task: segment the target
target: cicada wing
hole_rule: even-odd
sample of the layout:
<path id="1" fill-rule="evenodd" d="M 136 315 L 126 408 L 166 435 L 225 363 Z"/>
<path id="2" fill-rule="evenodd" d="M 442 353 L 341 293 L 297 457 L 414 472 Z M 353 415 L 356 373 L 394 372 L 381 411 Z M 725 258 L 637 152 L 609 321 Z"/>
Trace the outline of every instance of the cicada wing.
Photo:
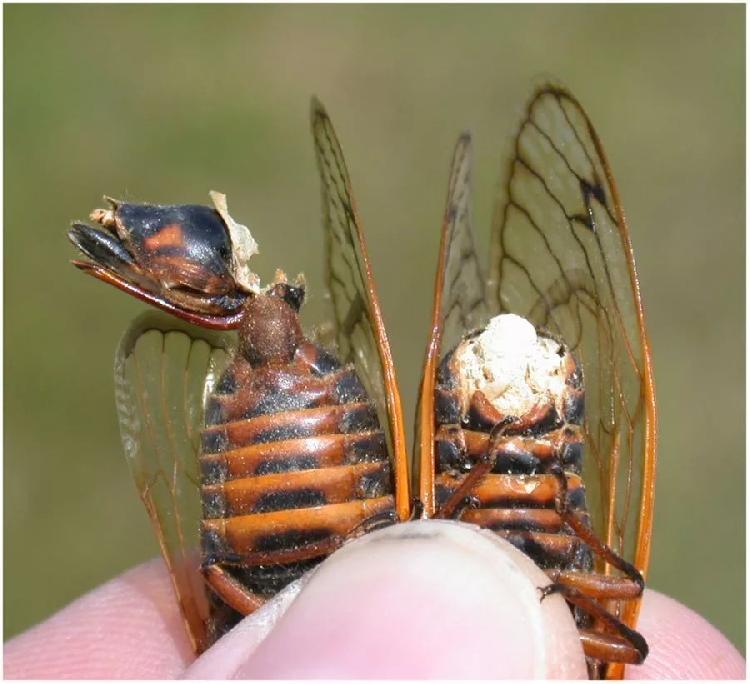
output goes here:
<path id="1" fill-rule="evenodd" d="M 618 553 L 645 573 L 648 564 L 654 492 L 655 442 L 655 408 L 651 360 L 629 234 L 614 181 L 598 137 L 580 104 L 566 91 L 549 85 L 534 94 L 517 135 L 505 196 L 499 199 L 493 227 L 488 298 L 495 312 L 513 312 L 562 337 L 582 364 L 586 391 L 584 477 L 593 524 L 600 537 Z M 616 607 L 625 622 L 633 625 L 637 616 L 637 602 Z"/>
<path id="2" fill-rule="evenodd" d="M 115 362 L 116 402 L 125 454 L 141 499 L 145 505 L 171 577 L 190 640 L 196 653 L 202 651 L 206 644 L 206 621 L 208 617 L 208 604 L 200 571 L 199 530 L 201 515 L 199 457 L 206 399 L 228 361 L 230 335 L 201 330 L 158 312 L 146 312 L 130 325 L 117 350 Z"/>
<path id="3" fill-rule="evenodd" d="M 382 426 L 387 433 L 395 475 L 397 512 L 402 519 L 408 518 L 410 511 L 408 471 L 401 403 L 392 357 L 376 292 L 362 227 L 353 197 L 350 180 L 341 149 L 330 119 L 320 102 L 313 98 L 311 110 L 311 124 L 322 187 L 323 220 L 327 243 L 327 275 L 335 323 L 335 336 L 341 362 L 352 362 L 369 395 L 376 405 Z"/>
<path id="4" fill-rule="evenodd" d="M 431 516 L 435 513 L 434 492 L 435 457 L 434 452 L 435 436 L 434 393 L 437 369 L 442 358 L 462 340 L 469 331 L 480 326 L 486 320 L 485 282 L 474 244 L 471 220 L 471 179 L 472 151 L 470 134 L 464 133 L 457 142 L 451 164 L 446 204 L 442 227 L 437 270 L 435 280 L 432 321 L 418 402 L 415 441 L 415 453 L 419 467 L 414 480 L 427 516 Z"/>

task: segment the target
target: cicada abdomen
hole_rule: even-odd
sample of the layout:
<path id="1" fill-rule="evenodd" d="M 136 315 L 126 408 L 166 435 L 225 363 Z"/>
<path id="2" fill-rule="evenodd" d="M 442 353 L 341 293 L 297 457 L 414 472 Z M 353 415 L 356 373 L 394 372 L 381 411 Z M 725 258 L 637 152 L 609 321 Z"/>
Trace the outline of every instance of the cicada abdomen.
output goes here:
<path id="1" fill-rule="evenodd" d="M 586 654 L 593 659 L 641 663 L 648 650 L 644 640 L 590 598 L 637 598 L 643 590 L 643 580 L 636 569 L 605 547 L 595 536 L 588 511 L 582 470 L 584 450 L 584 380 L 581 368 L 565 344 L 537 330 L 526 320 L 514 314 L 501 314 L 491 319 L 486 327 L 467 336 L 440 364 L 435 390 L 435 497 L 438 517 L 455 517 L 491 530 L 518 547 L 548 573 L 555 588 L 570 600 Z M 626 575 L 620 579 L 595 573 L 594 549 Z M 615 632 L 610 634 L 594 629 L 597 618 L 606 622 Z"/>
<path id="2" fill-rule="evenodd" d="M 581 477 L 583 438 L 581 430 L 584 401 L 582 378 L 577 362 L 563 344 L 547 336 L 538 336 L 529 322 L 511 313 L 494 318 L 486 328 L 468 337 L 442 360 L 435 389 L 436 505 L 446 515 L 463 506 L 462 519 L 493 530 L 513 542 L 544 568 L 592 570 L 591 550 L 574 534 L 567 533 L 555 506 L 564 489 L 573 508 L 585 514 L 585 489 Z M 472 473 L 476 486 L 463 481 L 466 473 Z"/>
<path id="3" fill-rule="evenodd" d="M 336 358 L 305 338 L 300 328 L 297 311 L 303 294 L 302 288 L 279 284 L 247 302 L 239 332 L 239 346 L 207 402 L 201 457 L 203 516 L 201 534 L 204 572 L 212 588 L 235 615 L 217 610 L 209 634 L 217 637 L 251 606 L 271 597 L 340 546 L 345 538 L 374 520 L 396 519 L 388 448 L 375 408 L 351 364 L 342 365 Z"/>

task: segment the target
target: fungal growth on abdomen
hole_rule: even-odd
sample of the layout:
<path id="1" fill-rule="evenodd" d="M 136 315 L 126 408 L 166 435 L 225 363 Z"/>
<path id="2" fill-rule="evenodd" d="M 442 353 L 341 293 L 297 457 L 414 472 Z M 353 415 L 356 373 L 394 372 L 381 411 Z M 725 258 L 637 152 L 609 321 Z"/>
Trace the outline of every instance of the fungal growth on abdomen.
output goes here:
<path id="1" fill-rule="evenodd" d="M 438 508 L 447 504 L 463 484 L 463 477 L 481 462 L 486 472 L 456 505 L 461 519 L 492 529 L 532 556 L 544 568 L 590 570 L 593 562 L 588 547 L 566 528 L 556 510 L 559 496 L 566 494 L 574 509 L 585 512 L 585 491 L 580 477 L 583 440 L 581 429 L 584 400 L 582 376 L 575 359 L 561 342 L 536 330 L 528 321 L 510 313 L 493 317 L 484 329 L 468 335 L 445 357 L 439 369 L 436 390 L 436 495 Z"/>

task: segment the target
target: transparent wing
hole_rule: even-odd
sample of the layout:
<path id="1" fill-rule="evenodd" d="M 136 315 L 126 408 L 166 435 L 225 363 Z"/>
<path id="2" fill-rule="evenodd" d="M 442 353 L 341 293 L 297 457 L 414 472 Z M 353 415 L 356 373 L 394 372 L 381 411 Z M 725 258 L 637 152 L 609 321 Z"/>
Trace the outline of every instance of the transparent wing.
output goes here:
<path id="1" fill-rule="evenodd" d="M 597 532 L 615 551 L 643 571 L 647 569 L 652 516 L 655 455 L 655 412 L 651 364 L 629 235 L 614 182 L 599 139 L 580 104 L 564 90 L 550 86 L 535 93 L 516 138 L 509 179 L 495 214 L 488 299 L 494 312 L 510 312 L 525 316 L 538 326 L 563 337 L 583 366 L 586 395 L 586 450 L 584 472 L 588 503 Z M 638 605 L 630 605 L 623 611 L 623 620 L 634 623 Z"/>
<path id="2" fill-rule="evenodd" d="M 460 137 L 455 149 L 451 169 L 446 207 L 442 231 L 438 270 L 434 296 L 434 306 L 439 308 L 439 315 L 440 359 L 471 331 L 485 322 L 486 313 L 484 277 L 475 247 L 471 221 L 471 177 L 472 151 L 470 134 L 466 133 Z"/>
<path id="3" fill-rule="evenodd" d="M 196 652 L 202 651 L 206 642 L 205 626 L 208 615 L 208 605 L 200 572 L 199 523 L 201 517 L 199 461 L 200 433 L 203 426 L 205 400 L 227 362 L 230 335 L 200 330 L 159 312 L 148 312 L 133 321 L 120 343 L 115 360 L 116 401 L 124 450 L 140 496 L 146 508 L 170 573 L 189 636 Z"/>
<path id="4" fill-rule="evenodd" d="M 311 113 L 311 123 L 322 188 L 323 218 L 327 242 L 328 282 L 335 317 L 335 333 L 340 361 L 353 363 L 359 376 L 377 408 L 382 425 L 387 432 L 395 471 L 397 511 L 403 519 L 409 516 L 408 478 L 402 412 L 394 367 L 367 254 L 364 236 L 353 198 L 349 176 L 340 146 L 329 117 L 321 104 L 313 98 Z"/>
<path id="5" fill-rule="evenodd" d="M 434 514 L 434 385 L 438 363 L 468 332 L 485 322 L 487 311 L 485 300 L 485 283 L 474 244 L 471 222 L 471 177 L 472 151 L 470 134 L 464 133 L 457 142 L 451 164 L 448 190 L 442 230 L 434 292 L 432 326 L 428 344 L 417 411 L 415 451 L 418 455 L 419 468 L 415 475 L 415 487 L 418 483 L 420 498 L 428 516 Z"/>

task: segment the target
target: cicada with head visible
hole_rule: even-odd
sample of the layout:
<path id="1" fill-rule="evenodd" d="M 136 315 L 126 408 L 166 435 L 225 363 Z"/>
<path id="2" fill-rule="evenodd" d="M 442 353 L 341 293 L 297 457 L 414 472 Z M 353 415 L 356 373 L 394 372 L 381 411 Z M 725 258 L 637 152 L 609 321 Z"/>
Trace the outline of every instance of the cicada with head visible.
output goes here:
<path id="1" fill-rule="evenodd" d="M 654 491 L 656 416 L 650 352 L 629 235 L 616 187 L 599 138 L 579 102 L 563 89 L 550 86 L 535 92 L 516 137 L 509 172 L 494 215 L 487 279 L 475 250 L 470 219 L 471 140 L 467 133 L 458 140 L 453 159 L 437 271 L 432 324 L 417 414 L 419 468 L 414 479 L 426 516 L 453 517 L 491 529 L 528 554 L 549 576 L 552 584 L 543 592 L 559 591 L 571 605 L 592 676 L 622 677 L 624 663 L 642 663 L 649 648 L 635 628 L 649 557 Z"/>
<path id="2" fill-rule="evenodd" d="M 402 414 L 392 359 L 345 163 L 330 120 L 320 103 L 312 102 L 312 128 L 321 179 L 335 349 L 325 349 L 302 331 L 299 316 L 306 292 L 302 277 L 291 284 L 281 270 L 265 288 L 246 262 L 258 249 L 248 230 L 230 217 L 223 194 L 212 193 L 214 207 L 141 205 L 110 201 L 111 208 L 91 213 L 99 228 L 75 223 L 69 237 L 92 262 L 74 262 L 79 268 L 174 316 L 151 313 L 136 320 L 125 335 L 116 356 L 115 383 L 122 438 L 137 488 L 148 512 L 170 573 L 194 651 L 202 652 L 233 625 L 330 554 L 347 539 L 378 526 L 409 518 L 410 506 Z"/>
<path id="3" fill-rule="evenodd" d="M 471 137 L 462 135 L 454 151 L 437 271 L 432 325 L 418 405 L 413 477 L 417 505 L 411 506 L 400 396 L 362 232 L 340 146 L 324 108 L 313 102 L 312 126 L 321 180 L 336 350 L 325 350 L 301 331 L 298 314 L 306 292 L 302 279 L 290 284 L 281 272 L 265 289 L 246 264 L 256 245 L 245 228 L 230 219 L 223 196 L 214 194 L 214 209 L 191 206 L 162 207 L 116 203 L 91 215 L 103 228 L 75 225 L 70 237 L 94 262 L 75 262 L 82 269 L 193 325 L 148 315 L 132 324 L 117 353 L 116 388 L 123 439 L 138 489 L 154 524 L 196 652 L 202 650 L 232 625 L 359 532 L 410 517 L 451 517 L 491 529 L 530 555 L 551 577 L 545 592 L 559 591 L 570 602 L 592 676 L 622 676 L 623 664 L 642 662 L 648 647 L 635 628 L 649 552 L 652 519 L 656 424 L 651 361 L 629 236 L 614 182 L 599 139 L 579 103 L 563 89 L 547 87 L 534 94 L 518 134 L 507 180 L 495 214 L 488 278 L 475 249 L 470 220 Z M 239 330 L 236 339 L 207 329 Z M 200 528 L 200 552 L 193 547 Z"/>

